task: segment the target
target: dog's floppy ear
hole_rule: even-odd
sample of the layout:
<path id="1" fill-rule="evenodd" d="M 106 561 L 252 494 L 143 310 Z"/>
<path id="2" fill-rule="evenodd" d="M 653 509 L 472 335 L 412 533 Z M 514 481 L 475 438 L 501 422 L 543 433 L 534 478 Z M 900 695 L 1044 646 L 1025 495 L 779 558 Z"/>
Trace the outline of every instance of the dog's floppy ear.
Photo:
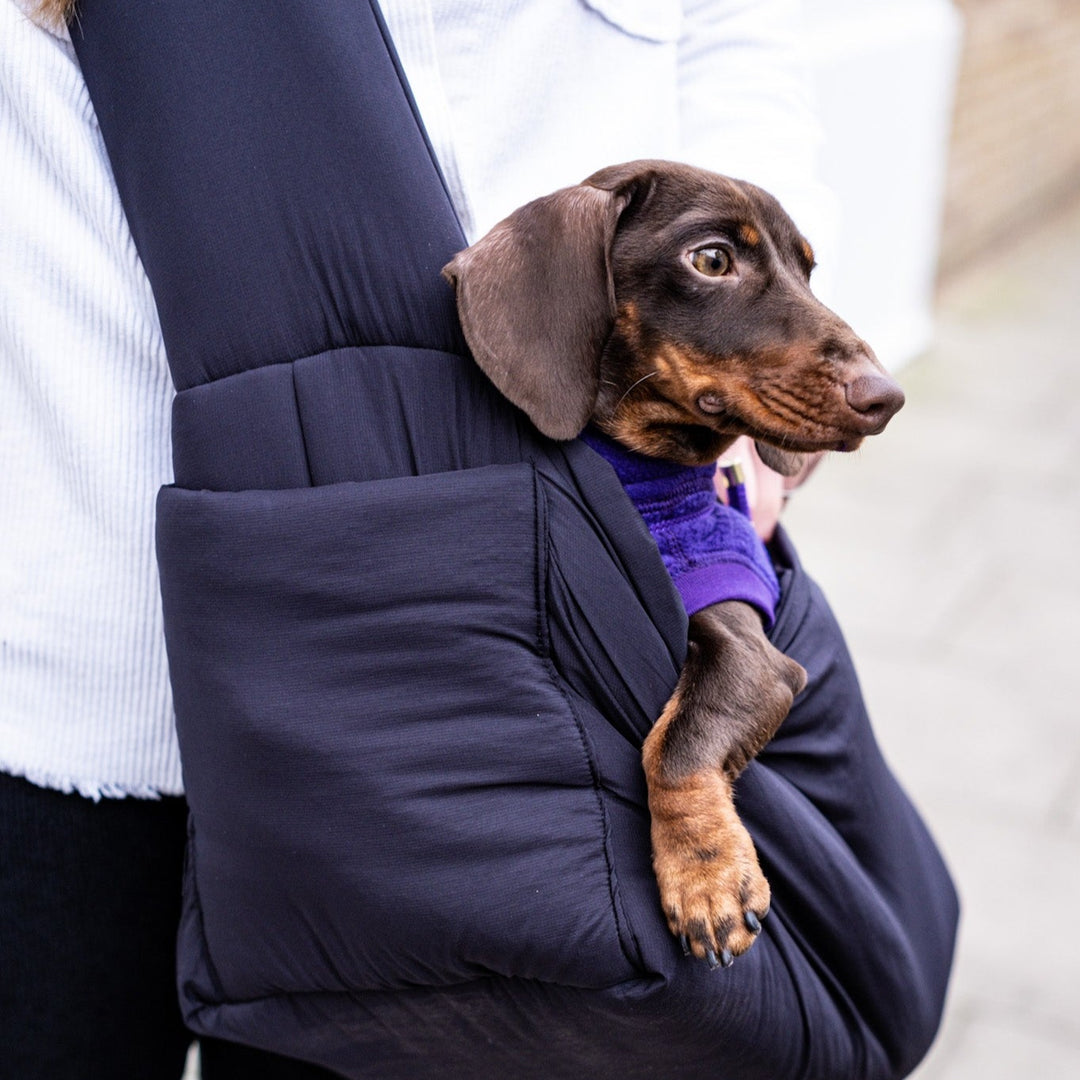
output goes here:
<path id="1" fill-rule="evenodd" d="M 507 399 L 522 409 L 543 434 L 562 441 L 576 437 L 588 422 L 598 396 L 600 356 L 616 315 L 609 256 L 618 218 L 628 200 L 625 194 L 584 184 L 555 192 L 521 207 L 447 265 L 442 273 L 456 288 L 458 311 L 465 338 L 478 364 Z"/>

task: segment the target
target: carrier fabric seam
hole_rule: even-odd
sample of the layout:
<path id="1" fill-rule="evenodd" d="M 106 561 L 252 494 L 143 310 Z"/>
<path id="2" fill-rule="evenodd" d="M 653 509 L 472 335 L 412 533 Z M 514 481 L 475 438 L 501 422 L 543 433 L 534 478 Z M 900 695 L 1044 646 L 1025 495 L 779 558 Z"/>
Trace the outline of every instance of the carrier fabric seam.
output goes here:
<path id="1" fill-rule="evenodd" d="M 228 998 L 224 996 L 214 1002 L 200 1002 L 192 1006 L 191 1015 L 282 1000 L 328 998 L 345 998 L 356 1000 L 372 995 L 426 994 L 476 985 L 481 982 L 510 980 L 525 983 L 562 987 L 568 985 L 540 979 L 510 976 L 492 973 L 429 986 L 420 985 L 362 989 L 340 989 L 284 990 L 247 998 Z M 603 994 L 624 987 L 636 987 L 657 981 L 657 975 L 642 971 L 626 979 L 621 979 L 599 987 L 570 987 L 584 993 Z"/>
<path id="2" fill-rule="evenodd" d="M 289 364 L 297 427 L 304 456 L 305 467 L 309 487 L 315 486 L 312 464 L 306 432 L 306 426 L 301 405 L 300 392 L 297 382 L 297 361 Z"/>
<path id="3" fill-rule="evenodd" d="M 538 623 L 537 628 L 539 653 L 550 680 L 562 698 L 572 718 L 590 774 L 590 779 L 602 826 L 602 847 L 607 877 L 610 903 L 620 949 L 631 969 L 640 972 L 644 969 L 640 946 L 623 912 L 611 848 L 611 831 L 597 765 L 588 740 L 587 732 L 570 695 L 558 674 L 548 644 L 551 639 L 546 597 L 549 568 L 553 559 L 546 515 L 546 499 L 540 479 L 534 468 L 535 527 L 537 536 L 535 574 Z M 628 942 L 632 942 L 637 950 L 638 956 L 632 955 Z"/>
<path id="4" fill-rule="evenodd" d="M 648 733 L 648 729 L 640 733 L 636 724 L 629 722 L 627 726 L 633 737 L 627 731 L 617 728 L 620 735 L 640 754 L 644 740 Z M 619 695 L 614 684 L 609 680 L 604 672 L 599 670 L 594 672 L 594 677 L 610 700 L 616 701 Z M 566 635 L 578 648 L 584 651 L 588 647 L 571 619 L 564 628 Z M 560 582 L 566 587 L 568 594 L 575 600 L 577 612 L 583 612 L 581 605 L 577 603 L 566 577 L 557 560 L 554 560 L 554 573 L 558 573 Z"/>
<path id="5" fill-rule="evenodd" d="M 190 878 L 191 897 L 197 923 L 197 936 L 207 975 L 213 984 L 215 995 L 219 1001 L 226 999 L 225 989 L 211 954 L 205 927 L 204 911 L 199 892 L 195 853 L 196 833 L 193 817 L 189 810 L 189 818 L 184 858 L 184 871 Z M 198 1012 L 207 1006 L 200 1004 Z"/>
<path id="6" fill-rule="evenodd" d="M 252 376 L 256 373 L 302 362 L 321 357 L 331 357 L 338 353 L 354 351 L 368 351 L 390 349 L 429 353 L 438 356 L 449 356 L 462 360 L 470 360 L 468 356 L 460 352 L 423 345 L 383 342 L 381 343 L 359 343 L 343 345 L 334 345 L 324 349 L 319 349 L 286 359 L 273 361 L 254 367 L 232 372 L 218 377 L 177 389 L 176 394 L 182 394 L 215 385 L 226 380 Z"/>
<path id="7" fill-rule="evenodd" d="M 658 622 L 652 615 L 652 608 L 622 553 L 608 538 L 604 529 L 600 527 L 598 517 L 592 506 L 587 504 L 585 508 L 590 523 L 602 542 L 609 557 L 618 568 L 620 573 L 633 590 L 637 601 L 648 614 L 651 622 L 660 630 Z M 574 464 L 574 457 L 582 454 L 601 462 L 612 474 L 621 497 L 637 515 L 637 512 L 610 465 L 580 437 L 562 446 L 563 459 L 567 463 L 571 474 L 580 480 L 579 473 Z M 666 637 L 661 633 L 661 639 L 676 671 L 681 670 L 683 662 L 667 641 Z M 572 498 L 573 494 L 558 474 L 544 475 L 558 489 Z M 650 536 L 650 541 L 655 547 L 655 543 Z"/>

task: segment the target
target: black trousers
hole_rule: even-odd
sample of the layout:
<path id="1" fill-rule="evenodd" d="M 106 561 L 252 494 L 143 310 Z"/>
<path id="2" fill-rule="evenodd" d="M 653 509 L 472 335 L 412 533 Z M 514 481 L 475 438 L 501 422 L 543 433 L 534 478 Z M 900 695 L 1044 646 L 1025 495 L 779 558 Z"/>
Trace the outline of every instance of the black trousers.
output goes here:
<path id="1" fill-rule="evenodd" d="M 168 1080 L 181 1077 L 192 1037 L 181 1022 L 175 986 L 175 943 L 187 810 L 182 798 L 103 800 L 99 802 L 38 787 L 23 780 L 0 773 L 0 1077 L 22 1080 Z M 201 1046 L 203 1080 L 317 1080 L 334 1074 L 272 1055 L 212 1040 Z"/>

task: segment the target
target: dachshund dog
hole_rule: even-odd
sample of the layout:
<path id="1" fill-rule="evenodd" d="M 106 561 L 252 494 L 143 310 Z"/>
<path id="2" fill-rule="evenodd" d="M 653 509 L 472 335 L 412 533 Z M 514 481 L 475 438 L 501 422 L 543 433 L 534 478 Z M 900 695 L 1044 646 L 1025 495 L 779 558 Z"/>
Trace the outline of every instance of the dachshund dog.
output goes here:
<path id="1" fill-rule="evenodd" d="M 633 452 L 687 466 L 712 465 L 740 434 L 753 437 L 766 464 L 789 476 L 800 468 L 805 453 L 855 449 L 865 436 L 879 433 L 903 403 L 903 394 L 852 328 L 813 297 L 808 282 L 815 261 L 812 249 L 774 197 L 750 184 L 679 164 L 639 161 L 602 169 L 582 183 L 522 206 L 449 263 L 443 273 L 455 288 L 462 330 L 477 362 L 501 393 L 525 412 L 542 434 L 557 440 L 575 439 L 589 424 Z M 733 781 L 774 734 L 806 682 L 805 670 L 769 644 L 758 610 L 738 599 L 708 605 L 689 618 L 687 658 L 672 696 L 643 744 L 654 865 L 667 922 L 687 952 L 719 968 L 752 946 L 771 903 L 752 840 L 733 807 Z"/>

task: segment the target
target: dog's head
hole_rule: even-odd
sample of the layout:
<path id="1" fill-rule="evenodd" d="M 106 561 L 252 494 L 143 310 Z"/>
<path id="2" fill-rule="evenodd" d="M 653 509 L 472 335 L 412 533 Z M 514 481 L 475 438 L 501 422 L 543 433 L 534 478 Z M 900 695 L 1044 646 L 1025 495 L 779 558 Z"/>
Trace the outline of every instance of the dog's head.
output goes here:
<path id="1" fill-rule="evenodd" d="M 803 452 L 855 448 L 865 436 L 879 432 L 903 403 L 903 393 L 852 329 L 813 296 L 808 283 L 815 256 L 775 198 L 750 184 L 669 162 L 640 161 L 601 170 L 576 187 L 564 189 L 521 207 L 448 264 L 443 273 L 455 286 L 464 335 L 479 365 L 508 399 L 524 410 L 540 431 L 556 440 L 576 437 L 590 420 L 632 450 L 692 465 L 715 460 L 735 438 L 746 433 L 758 441 L 764 460 L 783 473 L 796 470 Z"/>

